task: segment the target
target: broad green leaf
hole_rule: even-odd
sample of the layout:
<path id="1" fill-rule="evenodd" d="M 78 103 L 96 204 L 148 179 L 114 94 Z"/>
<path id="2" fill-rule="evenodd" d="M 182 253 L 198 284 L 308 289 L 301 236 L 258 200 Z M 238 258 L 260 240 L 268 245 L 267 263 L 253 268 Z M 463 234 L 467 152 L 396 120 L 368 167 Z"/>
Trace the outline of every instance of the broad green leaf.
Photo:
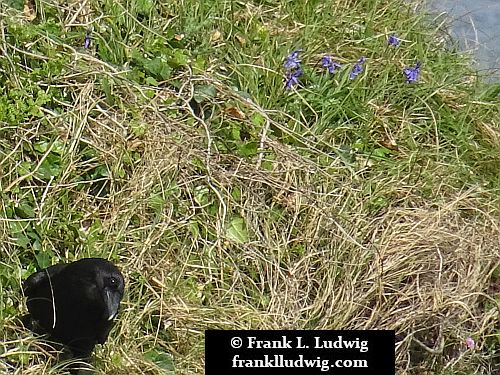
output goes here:
<path id="1" fill-rule="evenodd" d="M 163 211 L 165 204 L 165 200 L 161 192 L 157 193 L 152 193 L 149 198 L 148 201 L 148 206 L 156 212 L 158 213 L 162 211 Z"/>
<path id="2" fill-rule="evenodd" d="M 253 141 L 249 142 L 247 142 L 243 144 L 239 147 L 239 151 L 242 156 L 250 157 L 256 155 L 258 151 L 257 142 Z"/>
<path id="3" fill-rule="evenodd" d="M 199 103 L 203 102 L 206 99 L 211 99 L 215 97 L 216 95 L 216 90 L 215 86 L 211 85 L 197 85 L 196 87 L 195 85 L 194 93 L 193 97 L 196 102 Z"/>
<path id="4" fill-rule="evenodd" d="M 33 218 L 35 215 L 34 209 L 31 202 L 23 201 L 16 207 L 15 206 L 15 211 L 16 213 L 19 217 L 24 219 Z"/>
<path id="5" fill-rule="evenodd" d="M 37 261 L 38 266 L 42 269 L 47 267 L 51 265 L 50 262 L 51 258 L 51 254 L 50 253 L 46 251 L 43 251 L 36 254 L 35 257 Z"/>
<path id="6" fill-rule="evenodd" d="M 194 190 L 194 198 L 197 203 L 201 206 L 207 205 L 210 201 L 209 196 L 209 188 L 205 186 L 199 185 L 201 186 L 197 186 Z"/>
<path id="7" fill-rule="evenodd" d="M 252 123 L 258 127 L 264 125 L 265 121 L 266 121 L 264 117 L 260 113 L 256 113 L 252 115 L 251 119 Z"/>
<path id="8" fill-rule="evenodd" d="M 50 154 L 49 154 L 41 164 L 37 172 L 43 179 L 49 179 L 50 177 L 54 177 L 58 176 L 61 172 L 60 162 L 60 158 L 54 155 Z"/>
<path id="9" fill-rule="evenodd" d="M 145 81 L 146 84 L 152 86 L 158 86 L 158 82 L 155 78 L 151 77 L 148 76 Z"/>
<path id="10" fill-rule="evenodd" d="M 248 232 L 246 228 L 246 224 L 243 218 L 239 217 L 234 217 L 229 224 L 226 231 L 226 237 L 233 241 L 237 243 L 245 243 L 249 241 Z"/>
<path id="11" fill-rule="evenodd" d="M 145 60 L 143 65 L 145 70 L 151 74 L 156 77 L 164 80 L 169 78 L 171 74 L 172 68 L 160 58 L 156 57 L 156 58 L 149 60 Z"/>
<path id="12" fill-rule="evenodd" d="M 175 49 L 171 55 L 169 60 L 169 64 L 174 68 L 177 68 L 183 66 L 187 66 L 189 61 L 189 56 L 188 56 L 180 49 Z"/>
<path id="13" fill-rule="evenodd" d="M 33 146 L 34 149 L 40 153 L 44 153 L 49 149 L 50 143 L 47 141 L 42 141 L 35 143 Z"/>
<path id="14" fill-rule="evenodd" d="M 153 363 L 165 371 L 174 372 L 175 368 L 172 356 L 169 354 L 164 352 L 157 349 L 153 349 L 148 351 L 144 354 L 144 358 L 149 361 Z"/>
<path id="15" fill-rule="evenodd" d="M 231 194 L 233 198 L 234 199 L 238 201 L 240 200 L 242 195 L 241 188 L 240 188 L 237 186 L 236 186 L 231 190 Z"/>

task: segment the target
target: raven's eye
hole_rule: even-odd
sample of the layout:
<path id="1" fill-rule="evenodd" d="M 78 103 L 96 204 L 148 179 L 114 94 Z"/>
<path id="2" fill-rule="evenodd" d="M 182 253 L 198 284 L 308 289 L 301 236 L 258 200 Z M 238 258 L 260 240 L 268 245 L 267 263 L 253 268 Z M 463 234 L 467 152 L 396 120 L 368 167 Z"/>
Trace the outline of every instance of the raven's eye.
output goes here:
<path id="1" fill-rule="evenodd" d="M 109 280 L 110 285 L 113 287 L 117 287 L 118 285 L 118 280 L 114 277 L 110 277 Z"/>

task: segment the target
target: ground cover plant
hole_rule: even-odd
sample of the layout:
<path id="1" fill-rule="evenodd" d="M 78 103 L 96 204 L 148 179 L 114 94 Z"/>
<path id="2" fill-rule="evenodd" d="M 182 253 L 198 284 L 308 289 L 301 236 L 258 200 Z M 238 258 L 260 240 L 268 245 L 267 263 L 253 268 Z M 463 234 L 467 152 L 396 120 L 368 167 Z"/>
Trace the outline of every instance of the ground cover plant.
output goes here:
<path id="1" fill-rule="evenodd" d="M 204 329 L 395 329 L 397 374 L 492 374 L 500 370 L 499 170 L 500 166 L 499 85 L 484 86 L 465 55 L 457 52 L 446 37 L 441 19 L 415 13 L 406 2 L 397 0 L 269 1 L 110 1 L 5 0 L 0 8 L 0 372 L 12 374 L 59 374 L 65 371 L 45 343 L 20 326 L 18 316 L 26 312 L 20 284 L 36 269 L 89 256 L 108 258 L 121 267 L 127 286 L 119 319 L 106 344 L 95 351 L 96 371 L 108 374 L 204 373 Z"/>

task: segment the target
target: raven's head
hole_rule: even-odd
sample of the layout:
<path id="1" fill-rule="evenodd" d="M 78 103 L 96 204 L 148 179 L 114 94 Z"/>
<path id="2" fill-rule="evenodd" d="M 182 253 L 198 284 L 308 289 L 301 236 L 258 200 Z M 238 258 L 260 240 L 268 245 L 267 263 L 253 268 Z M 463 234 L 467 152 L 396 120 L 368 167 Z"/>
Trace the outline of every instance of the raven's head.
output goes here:
<path id="1" fill-rule="evenodd" d="M 77 262 L 79 267 L 85 268 L 87 271 L 91 269 L 91 273 L 86 274 L 93 280 L 87 279 L 93 286 L 89 291 L 94 296 L 92 297 L 102 301 L 103 311 L 102 320 L 111 321 L 117 314 L 119 309 L 119 305 L 124 293 L 124 279 L 119 269 L 113 264 L 105 259 L 97 258 L 85 258 Z"/>
<path id="2" fill-rule="evenodd" d="M 110 263 L 109 263 L 98 269 L 96 274 L 98 287 L 101 292 L 104 303 L 105 309 L 103 318 L 109 321 L 113 319 L 118 314 L 119 305 L 124 293 L 124 279 L 117 267 Z"/>

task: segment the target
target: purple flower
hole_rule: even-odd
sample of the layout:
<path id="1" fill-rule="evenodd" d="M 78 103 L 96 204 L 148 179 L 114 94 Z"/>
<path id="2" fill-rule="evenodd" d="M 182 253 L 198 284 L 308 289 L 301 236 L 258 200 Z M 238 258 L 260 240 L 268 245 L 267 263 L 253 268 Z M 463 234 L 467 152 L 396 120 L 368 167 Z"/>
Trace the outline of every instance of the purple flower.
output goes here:
<path id="1" fill-rule="evenodd" d="M 341 67 L 341 65 L 334 61 L 333 62 L 332 56 L 328 55 L 326 55 L 322 58 L 321 63 L 321 65 L 326 68 L 327 68 L 329 74 L 333 74 L 334 73 L 336 69 Z"/>
<path id="2" fill-rule="evenodd" d="M 414 67 L 407 67 L 403 69 L 403 71 L 406 77 L 407 83 L 412 83 L 417 81 L 419 77 L 420 71 L 420 67 L 421 63 L 419 62 L 418 61 Z"/>
<path id="3" fill-rule="evenodd" d="M 303 51 L 303 49 L 299 49 L 294 51 L 287 56 L 283 65 L 286 70 L 288 70 L 299 69 L 300 67 L 301 60 L 299 60 L 298 55 L 299 57 L 299 53 Z"/>
<path id="4" fill-rule="evenodd" d="M 394 34 L 391 34 L 388 38 L 388 44 L 395 47 L 399 46 L 400 42 L 399 38 Z"/>
<path id="5" fill-rule="evenodd" d="M 350 73 L 349 78 L 352 80 L 363 71 L 363 67 L 362 66 L 366 59 L 363 55 L 357 62 L 352 69 Z"/>
<path id="6" fill-rule="evenodd" d="M 467 348 L 473 350 L 475 347 L 475 343 L 473 339 L 474 338 L 468 337 L 467 336 L 466 341 Z"/>
<path id="7" fill-rule="evenodd" d="M 286 78 L 285 89 L 290 89 L 294 86 L 298 84 L 299 84 L 299 77 L 303 75 L 303 72 L 300 68 L 294 71 L 290 71 L 286 73 Z"/>
<path id="8" fill-rule="evenodd" d="M 89 29 L 86 33 L 85 39 L 84 42 L 84 48 L 86 49 L 90 48 L 91 40 L 90 36 L 91 32 Z"/>

